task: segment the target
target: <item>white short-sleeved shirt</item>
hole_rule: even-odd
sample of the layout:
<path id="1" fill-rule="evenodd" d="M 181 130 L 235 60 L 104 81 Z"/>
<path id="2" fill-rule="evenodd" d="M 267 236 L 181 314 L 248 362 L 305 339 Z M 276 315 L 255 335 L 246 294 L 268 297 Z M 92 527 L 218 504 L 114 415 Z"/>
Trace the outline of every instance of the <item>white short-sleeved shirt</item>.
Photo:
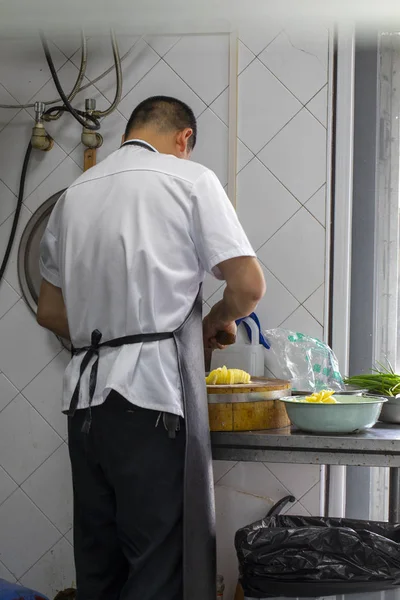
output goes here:
<path id="1" fill-rule="evenodd" d="M 103 334 L 102 341 L 132 334 L 173 331 L 182 324 L 193 304 L 206 271 L 219 278 L 217 264 L 230 258 L 255 255 L 232 206 L 215 174 L 199 164 L 132 145 L 125 145 L 85 173 L 60 198 L 51 215 L 41 245 L 40 266 L 42 277 L 63 291 L 72 343 L 76 348 L 89 345 L 92 331 L 98 328 Z M 92 406 L 102 404 L 111 388 L 139 407 L 183 415 L 183 408 L 176 352 L 173 339 L 158 342 L 101 349 L 96 389 Z M 63 411 L 68 408 L 78 377 L 82 353 L 72 358 L 64 376 Z M 88 407 L 89 364 L 82 379 L 79 408 Z"/>

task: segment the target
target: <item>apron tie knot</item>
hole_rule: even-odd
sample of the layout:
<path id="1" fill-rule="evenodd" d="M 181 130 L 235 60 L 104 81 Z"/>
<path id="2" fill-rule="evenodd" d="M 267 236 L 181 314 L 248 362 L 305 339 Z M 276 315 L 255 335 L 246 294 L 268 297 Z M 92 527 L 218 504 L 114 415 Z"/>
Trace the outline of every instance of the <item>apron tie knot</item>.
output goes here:
<path id="1" fill-rule="evenodd" d="M 96 329 L 92 332 L 91 337 L 91 344 L 90 349 L 96 351 L 98 351 L 100 344 L 101 339 L 102 337 L 102 333 L 97 329 Z"/>

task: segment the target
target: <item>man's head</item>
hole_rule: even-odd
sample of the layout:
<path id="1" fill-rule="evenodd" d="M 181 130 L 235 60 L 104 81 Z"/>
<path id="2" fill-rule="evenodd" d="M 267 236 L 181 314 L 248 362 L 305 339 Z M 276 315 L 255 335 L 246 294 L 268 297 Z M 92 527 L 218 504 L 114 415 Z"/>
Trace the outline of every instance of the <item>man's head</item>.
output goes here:
<path id="1" fill-rule="evenodd" d="M 125 132 L 124 141 L 131 139 L 141 139 L 150 143 L 161 153 L 171 154 L 181 158 L 189 158 L 196 142 L 197 130 L 196 119 L 192 110 L 183 102 L 177 99 L 165 96 L 155 96 L 141 102 L 134 110 L 128 122 Z"/>

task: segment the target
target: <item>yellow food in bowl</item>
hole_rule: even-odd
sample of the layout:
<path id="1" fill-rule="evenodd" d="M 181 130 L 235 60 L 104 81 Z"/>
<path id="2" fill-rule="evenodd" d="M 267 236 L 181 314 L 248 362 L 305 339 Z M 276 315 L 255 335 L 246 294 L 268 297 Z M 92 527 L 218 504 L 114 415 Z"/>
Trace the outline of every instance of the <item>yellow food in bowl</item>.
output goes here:
<path id="1" fill-rule="evenodd" d="M 251 380 L 251 376 L 246 372 L 242 370 L 238 369 L 227 369 L 225 365 L 224 367 L 213 370 L 206 378 L 206 385 L 225 385 L 244 384 L 248 384 Z"/>
<path id="2" fill-rule="evenodd" d="M 337 402 L 335 398 L 333 398 L 334 391 L 328 390 L 324 390 L 322 391 L 313 393 L 313 394 L 305 398 L 305 402 L 311 403 L 324 404 L 336 404 Z"/>

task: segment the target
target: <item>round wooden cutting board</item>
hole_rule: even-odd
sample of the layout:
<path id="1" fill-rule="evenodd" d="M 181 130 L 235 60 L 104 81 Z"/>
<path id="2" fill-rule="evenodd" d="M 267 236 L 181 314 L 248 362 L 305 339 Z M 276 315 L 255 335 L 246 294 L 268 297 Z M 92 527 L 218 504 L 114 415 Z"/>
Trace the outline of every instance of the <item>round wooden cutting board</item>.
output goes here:
<path id="1" fill-rule="evenodd" d="M 211 385 L 207 386 L 210 427 L 211 431 L 251 431 L 283 428 L 290 425 L 284 404 L 278 399 L 291 394 L 291 385 L 289 381 L 256 377 L 248 384 L 226 385 Z"/>

